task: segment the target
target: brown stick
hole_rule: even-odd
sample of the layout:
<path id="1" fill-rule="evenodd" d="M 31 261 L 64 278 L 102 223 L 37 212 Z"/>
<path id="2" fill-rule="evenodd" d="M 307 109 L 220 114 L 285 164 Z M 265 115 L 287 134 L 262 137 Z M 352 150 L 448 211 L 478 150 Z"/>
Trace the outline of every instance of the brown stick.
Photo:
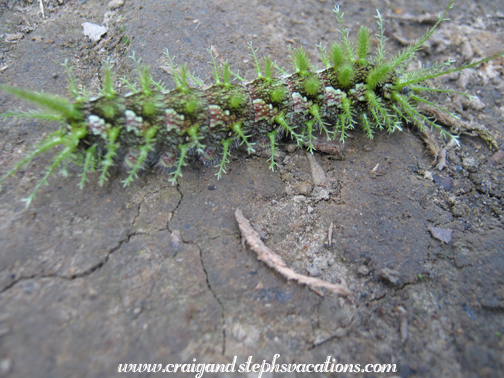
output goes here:
<path id="1" fill-rule="evenodd" d="M 262 261 L 271 268 L 275 270 L 287 279 L 296 281 L 300 284 L 304 284 L 319 295 L 324 296 L 321 292 L 315 289 L 317 287 L 325 288 L 334 293 L 349 297 L 352 293 L 348 289 L 345 281 L 341 279 L 341 284 L 334 284 L 315 278 L 309 277 L 299 274 L 288 268 L 282 258 L 270 249 L 260 240 L 260 236 L 252 227 L 249 222 L 244 216 L 241 210 L 237 208 L 235 215 L 238 224 L 243 237 L 257 255 L 258 260 Z"/>

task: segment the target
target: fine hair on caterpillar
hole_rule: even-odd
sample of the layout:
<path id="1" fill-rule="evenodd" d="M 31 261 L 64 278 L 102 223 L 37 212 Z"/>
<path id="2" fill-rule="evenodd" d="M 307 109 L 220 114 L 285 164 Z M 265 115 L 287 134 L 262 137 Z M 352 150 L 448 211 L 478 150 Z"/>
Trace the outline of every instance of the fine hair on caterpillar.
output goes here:
<path id="1" fill-rule="evenodd" d="M 377 130 L 400 131 L 404 123 L 412 123 L 421 129 L 434 128 L 448 138 L 457 138 L 419 111 L 418 104 L 426 104 L 449 114 L 447 110 L 424 97 L 424 93 L 468 94 L 429 86 L 426 81 L 487 62 L 503 54 L 497 55 L 456 67 L 451 60 L 414 71 L 407 71 L 408 65 L 426 40 L 431 37 L 453 4 L 452 0 L 432 28 L 414 43 L 395 56 L 389 58 L 385 51 L 385 40 L 382 16 L 377 12 L 377 48 L 371 52 L 371 30 L 363 26 L 357 30 L 355 41 L 350 40 L 348 31 L 343 25 L 343 14 L 337 6 L 334 10 L 340 29 L 340 39 L 328 46 L 318 46 L 323 69 L 316 68 L 303 48 L 290 48 L 294 73 L 288 74 L 269 57 L 260 58 L 256 49 L 249 45 L 257 78 L 248 81 L 232 70 L 228 62 L 218 63 L 212 53 L 214 84 L 206 87 L 183 65 L 177 65 L 167 52 L 174 76 L 175 89 L 169 90 L 153 80 L 148 68 L 135 59 L 139 79 L 136 85 L 122 79 L 132 92 L 123 96 L 114 89 L 112 68 L 106 63 L 101 96 L 92 99 L 77 87 L 67 66 L 72 101 L 63 98 L 2 85 L 0 89 L 44 107 L 49 112 L 23 114 L 12 112 L 1 115 L 49 119 L 61 122 L 62 127 L 39 144 L 0 179 L 0 183 L 38 155 L 59 146 L 51 163 L 25 203 L 28 207 L 37 191 L 58 168 L 72 163 L 82 167 L 80 187 L 85 185 L 91 172 L 98 171 L 98 184 L 103 185 L 108 178 L 110 168 L 117 165 L 125 167 L 129 172 L 123 183 L 128 186 L 142 170 L 151 167 L 168 172 L 174 185 L 182 175 L 184 167 L 192 157 L 209 167 L 216 167 L 218 177 L 225 173 L 231 151 L 241 145 L 249 152 L 269 149 L 271 170 L 275 167 L 274 157 L 279 136 L 287 136 L 313 153 L 315 131 L 327 138 L 345 140 L 350 129 L 360 126 L 371 139 Z"/>

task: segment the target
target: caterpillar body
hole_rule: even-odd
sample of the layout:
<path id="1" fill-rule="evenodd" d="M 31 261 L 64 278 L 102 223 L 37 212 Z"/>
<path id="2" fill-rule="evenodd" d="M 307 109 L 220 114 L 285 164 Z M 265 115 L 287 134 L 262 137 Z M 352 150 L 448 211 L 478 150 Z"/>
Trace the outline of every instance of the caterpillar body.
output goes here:
<path id="1" fill-rule="evenodd" d="M 26 116 L 57 120 L 62 123 L 62 127 L 43 141 L 0 179 L 0 183 L 39 154 L 63 145 L 33 192 L 25 201 L 28 207 L 39 188 L 58 168 L 72 162 L 82 167 L 81 188 L 87 183 L 89 173 L 98 169 L 100 185 L 107 180 L 109 167 L 121 163 L 130 171 L 123 184 L 128 185 L 142 169 L 152 165 L 169 171 L 175 185 L 190 155 L 196 155 L 205 165 L 218 166 L 217 176 L 223 174 L 231 150 L 241 143 L 249 153 L 268 142 L 271 152 L 270 167 L 274 169 L 276 142 L 284 134 L 312 151 L 315 130 L 329 138 L 344 140 L 349 130 L 360 125 L 371 139 L 376 129 L 392 132 L 400 129 L 404 121 L 416 124 L 419 128 L 434 127 L 449 138 L 456 139 L 417 109 L 417 103 L 429 104 L 442 111 L 448 112 L 421 95 L 432 92 L 468 94 L 427 86 L 426 80 L 476 66 L 502 55 L 498 55 L 458 67 L 451 67 L 452 61 L 411 72 L 406 70 L 408 64 L 441 22 L 453 4 L 452 0 L 431 29 L 411 46 L 392 58 L 386 57 L 383 21 L 379 12 L 376 17 L 379 28 L 377 50 L 370 55 L 371 31 L 365 27 L 359 28 L 355 42 L 350 41 L 339 8 L 334 9 L 340 27 L 341 39 L 326 48 L 320 47 L 320 58 L 325 68 L 318 70 L 313 66 L 305 50 L 298 48 L 290 51 L 295 73 L 289 75 L 269 58 L 259 59 L 251 46 L 257 78 L 247 81 L 231 70 L 228 63 L 218 64 L 213 58 L 215 85 L 204 87 L 184 66 L 178 66 L 171 60 L 176 88 L 168 91 L 153 80 L 148 69 L 137 62 L 140 90 L 126 81 L 133 93 L 124 96 L 114 91 L 111 68 L 106 64 L 102 94 L 99 98 L 91 99 L 76 87 L 69 71 L 70 90 L 74 98 L 73 102 L 57 97 L 2 85 L 0 89 L 47 108 L 51 113 L 27 114 L 7 113 L 3 116 Z M 199 87 L 188 85 L 192 78 Z M 280 71 L 280 76 L 273 76 L 273 70 Z"/>

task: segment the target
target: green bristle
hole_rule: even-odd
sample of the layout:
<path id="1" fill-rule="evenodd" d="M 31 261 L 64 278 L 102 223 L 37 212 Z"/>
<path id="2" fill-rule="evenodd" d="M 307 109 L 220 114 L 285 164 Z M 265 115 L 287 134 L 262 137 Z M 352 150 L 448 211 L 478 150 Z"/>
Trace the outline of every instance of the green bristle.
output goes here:
<path id="1" fill-rule="evenodd" d="M 60 122 L 65 120 L 63 116 L 61 115 L 54 114 L 34 111 L 30 111 L 26 113 L 12 112 L 0 113 L 0 117 L 9 117 L 28 118 L 41 119 L 51 121 L 58 121 Z"/>
<path id="2" fill-rule="evenodd" d="M 44 176 L 36 185 L 31 195 L 27 198 L 22 200 L 26 203 L 26 208 L 28 208 L 30 204 L 35 197 L 37 192 L 44 183 L 47 184 L 47 180 L 52 174 L 57 167 L 66 159 L 70 156 L 73 151 L 70 147 L 66 147 L 63 151 L 56 155 L 53 161 L 53 164 L 50 165 Z"/>
<path id="3" fill-rule="evenodd" d="M 342 96 L 341 105 L 343 113 L 339 115 L 339 119 L 340 131 L 341 135 L 340 139 L 343 143 L 347 135 L 347 129 L 352 129 L 354 123 L 351 104 L 351 100 L 346 96 Z"/>
<path id="4" fill-rule="evenodd" d="M 101 91 L 105 98 L 110 99 L 114 98 L 116 94 L 116 92 L 114 89 L 113 81 L 110 63 L 107 60 L 104 65 L 104 76 L 103 87 L 102 91 Z"/>
<path id="5" fill-rule="evenodd" d="M 221 83 L 220 75 L 219 71 L 219 67 L 217 63 L 216 58 L 212 50 L 211 49 L 207 49 L 211 56 L 212 60 L 213 61 L 209 63 L 212 64 L 212 69 L 214 77 L 215 83 L 216 85 L 220 85 Z"/>
<path id="6" fill-rule="evenodd" d="M 305 90 L 309 95 L 313 96 L 317 94 L 322 84 L 319 78 L 315 76 L 311 76 L 306 79 L 303 84 Z"/>
<path id="7" fill-rule="evenodd" d="M 331 65 L 330 60 L 325 48 L 320 44 L 316 45 L 319 48 L 320 58 L 320 59 L 326 68 L 329 68 Z"/>
<path id="8" fill-rule="evenodd" d="M 30 204 L 35 197 L 36 193 L 43 184 L 47 184 L 47 180 L 52 174 L 57 167 L 70 158 L 76 149 L 81 139 L 86 136 L 86 131 L 83 129 L 79 129 L 61 138 L 61 143 L 66 147 L 54 157 L 53 163 L 49 167 L 44 176 L 37 184 L 34 189 L 31 195 L 27 198 L 22 200 L 26 203 L 26 208 L 28 208 Z"/>
<path id="9" fill-rule="evenodd" d="M 190 114 L 194 113 L 198 108 L 198 100 L 194 98 L 192 98 L 188 100 L 187 101 L 184 105 L 184 109 L 185 113 Z"/>
<path id="10" fill-rule="evenodd" d="M 139 155 L 134 166 L 132 168 L 127 178 L 122 181 L 124 187 L 128 186 L 132 181 L 138 177 L 138 172 L 143 166 L 145 162 L 150 151 L 152 151 L 154 148 L 155 137 L 157 132 L 157 127 L 153 126 L 147 130 L 144 136 L 144 144 L 139 147 Z"/>
<path id="11" fill-rule="evenodd" d="M 228 104 L 229 108 L 233 109 L 237 109 L 244 105 L 246 100 L 245 99 L 244 97 L 238 94 L 236 95 L 232 95 L 229 100 Z"/>
<path id="12" fill-rule="evenodd" d="M 357 49 L 358 63 L 361 65 L 367 65 L 367 56 L 369 52 L 370 46 L 370 33 L 369 29 L 364 26 L 361 26 L 358 31 L 357 36 Z"/>
<path id="13" fill-rule="evenodd" d="M 157 109 L 156 102 L 152 100 L 147 100 L 143 105 L 143 114 L 147 117 L 151 117 L 155 115 L 157 111 Z"/>
<path id="14" fill-rule="evenodd" d="M 232 124 L 230 128 L 242 139 L 242 145 L 244 142 L 247 148 L 247 151 L 249 154 L 256 151 L 252 148 L 253 144 L 253 143 L 248 142 L 248 136 L 245 135 L 242 130 L 241 126 L 242 122 L 240 121 Z"/>
<path id="15" fill-rule="evenodd" d="M 346 55 L 349 60 L 353 62 L 355 54 L 353 46 L 349 39 L 348 34 L 348 30 L 344 27 L 343 22 L 343 17 L 344 13 L 341 13 L 338 6 L 337 5 L 333 11 L 336 13 L 336 17 L 340 26 L 340 31 L 343 43 L 343 45 L 346 51 Z"/>
<path id="16" fill-rule="evenodd" d="M 315 149 L 313 143 L 313 127 L 316 121 L 315 120 L 311 120 L 306 122 L 305 123 L 305 124 L 308 136 L 307 142 L 308 144 L 307 148 L 310 153 L 314 153 L 313 152 Z"/>
<path id="17" fill-rule="evenodd" d="M 449 4 L 442 14 L 440 14 L 437 21 L 433 27 L 427 30 L 427 32 L 412 45 L 396 56 L 392 61 L 392 66 L 395 67 L 401 66 L 405 66 L 413 59 L 415 52 L 419 50 L 423 46 L 424 42 L 428 39 L 433 35 L 435 30 L 441 22 L 446 20 L 445 17 L 447 13 L 453 6 L 454 0 L 450 0 Z"/>
<path id="18" fill-rule="evenodd" d="M 343 88 L 348 88 L 352 82 L 354 78 L 355 74 L 355 71 L 353 65 L 349 62 L 345 62 L 340 68 L 338 74 L 338 80 L 340 84 Z"/>
<path id="19" fill-rule="evenodd" d="M 200 143 L 199 140 L 204 138 L 203 137 L 203 136 L 199 134 L 199 124 L 195 124 L 193 125 L 184 131 L 189 135 L 189 136 L 192 142 L 190 147 L 195 147 L 197 148 L 199 153 L 202 153 L 205 146 Z"/>
<path id="20" fill-rule="evenodd" d="M 65 59 L 64 63 L 62 64 L 65 69 L 67 74 L 67 78 L 69 85 L 70 94 L 74 97 L 77 102 L 84 101 L 86 101 L 89 97 L 85 91 L 81 90 L 78 89 L 75 83 L 75 81 L 72 75 L 72 67 L 68 65 L 68 59 Z"/>
<path id="21" fill-rule="evenodd" d="M 379 99 L 371 89 L 366 92 L 366 98 L 368 102 L 369 106 L 369 111 L 370 111 L 376 125 L 381 129 L 383 129 L 383 122 L 388 118 L 390 118 L 390 115 L 386 113 L 386 112 L 381 105 Z"/>
<path id="22" fill-rule="evenodd" d="M 374 63 L 378 65 L 382 64 L 382 63 L 385 58 L 385 51 L 384 46 L 387 39 L 384 35 L 384 33 L 383 20 L 379 11 L 377 9 L 377 15 L 374 17 L 377 19 L 377 23 L 379 27 L 380 33 L 381 34 L 375 34 L 376 37 L 379 43 L 376 51 L 374 59 Z"/>
<path id="23" fill-rule="evenodd" d="M 341 43 L 335 42 L 331 44 L 329 51 L 329 56 L 332 63 L 334 69 L 336 70 L 340 68 L 343 63 L 347 60 L 343 47 Z"/>
<path id="24" fill-rule="evenodd" d="M 248 45 L 251 51 L 250 57 L 251 56 L 253 59 L 254 65 L 255 71 L 256 69 L 257 78 L 264 78 L 261 71 L 261 66 L 259 60 L 256 55 L 256 53 L 258 49 L 254 49 L 253 46 L 252 42 L 251 41 Z"/>
<path id="25" fill-rule="evenodd" d="M 233 138 L 229 138 L 220 142 L 223 146 L 223 148 L 221 160 L 218 166 L 219 168 L 218 173 L 217 171 L 216 175 L 219 180 L 224 172 L 225 175 L 226 171 L 225 168 L 226 164 L 230 163 L 229 158 L 228 160 L 229 154 L 229 148 L 233 142 Z"/>
<path id="26" fill-rule="evenodd" d="M 182 170 L 182 166 L 184 166 L 188 164 L 185 162 L 185 158 L 187 154 L 187 152 L 190 146 L 189 144 L 180 144 L 177 146 L 180 151 L 180 155 L 177 162 L 177 168 L 175 172 L 173 172 L 173 177 L 171 181 L 174 186 L 177 182 L 177 178 L 179 177 L 183 177 Z"/>
<path id="27" fill-rule="evenodd" d="M 307 52 L 302 47 L 298 47 L 292 51 L 292 57 L 293 63 L 296 73 L 299 73 L 301 77 L 302 76 L 306 76 L 309 74 L 311 66 L 310 64 L 310 60 Z"/>
<path id="28" fill-rule="evenodd" d="M 150 73 L 150 70 L 148 66 L 142 66 L 140 65 L 141 61 L 141 59 L 136 59 L 134 51 L 130 57 L 133 61 L 134 61 L 136 66 L 136 70 L 138 74 L 140 84 L 144 95 L 149 96 L 152 94 L 151 88 L 150 87 L 152 80 Z"/>
<path id="29" fill-rule="evenodd" d="M 333 135 L 328 131 L 326 127 L 326 123 L 322 120 L 322 117 L 320 113 L 320 109 L 318 105 L 317 104 L 313 104 L 309 109 L 309 113 L 314 117 L 318 124 L 320 129 L 325 133 L 328 140 L 331 140 Z"/>
<path id="30" fill-rule="evenodd" d="M 146 66 L 142 66 L 139 70 L 139 76 L 140 84 L 142 88 L 142 91 L 145 96 L 149 96 L 153 93 L 150 87 L 151 83 L 150 69 Z"/>
<path id="31" fill-rule="evenodd" d="M 226 88 L 230 88 L 231 86 L 230 82 L 231 72 L 230 68 L 229 63 L 227 60 L 222 67 L 223 73 L 223 77 L 224 85 Z"/>
<path id="32" fill-rule="evenodd" d="M 26 155 L 21 161 L 16 164 L 16 166 L 6 173 L 0 180 L 0 184 L 7 178 L 15 172 L 21 167 L 27 163 L 40 154 L 53 148 L 56 146 L 64 143 L 64 137 L 60 131 L 52 134 L 45 140 L 36 146 L 34 150 Z"/>
<path id="33" fill-rule="evenodd" d="M 264 63 L 265 77 L 266 81 L 269 83 L 271 83 L 272 79 L 272 71 L 273 63 L 270 56 L 267 56 L 265 59 Z"/>
<path id="34" fill-rule="evenodd" d="M 279 103 L 282 101 L 287 91 L 287 89 L 283 87 L 274 87 L 276 88 L 272 91 L 271 92 L 270 97 L 272 102 Z"/>
<path id="35" fill-rule="evenodd" d="M 189 91 L 188 82 L 187 84 L 188 74 L 187 65 L 183 64 L 180 68 L 178 72 L 178 76 L 179 80 L 178 82 L 177 89 L 182 92 L 187 92 Z"/>
<path id="36" fill-rule="evenodd" d="M 297 134 L 291 126 L 286 121 L 284 113 L 281 113 L 275 116 L 275 122 L 279 124 L 284 130 L 288 131 L 292 138 L 296 139 L 296 140 L 298 147 L 301 147 L 304 141 L 303 137 L 301 134 Z"/>
<path id="37" fill-rule="evenodd" d="M 267 134 L 267 136 L 270 140 L 270 149 L 271 155 L 270 159 L 267 160 L 270 161 L 270 169 L 274 171 L 274 168 L 277 164 L 274 159 L 276 151 L 275 140 L 277 133 L 278 135 L 278 130 L 274 130 Z"/>
<path id="38" fill-rule="evenodd" d="M 120 147 L 120 143 L 115 143 L 120 133 L 120 127 L 115 127 L 108 131 L 107 136 L 107 152 L 101 162 L 102 168 L 99 180 L 99 185 L 102 186 L 108 178 L 108 170 L 114 163 L 114 158 L 118 152 L 116 152 Z"/>
<path id="39" fill-rule="evenodd" d="M 413 105 L 409 103 L 409 99 L 403 95 L 393 91 L 392 99 L 398 103 L 401 113 L 404 112 L 408 117 L 408 122 L 414 122 L 422 131 L 425 130 L 425 125 L 429 125 L 432 131 L 434 128 L 440 131 L 441 135 L 449 137 L 452 140 L 458 145 L 459 143 L 456 137 L 451 134 L 446 132 L 441 126 L 437 124 L 427 117 L 417 111 Z"/>
<path id="40" fill-rule="evenodd" d="M 85 152 L 85 158 L 83 166 L 83 171 L 81 175 L 81 180 L 78 186 L 79 186 L 80 190 L 84 188 L 86 182 L 90 180 L 87 179 L 87 173 L 92 172 L 95 170 L 95 163 L 96 155 L 95 157 L 96 148 L 99 147 L 95 144 L 88 148 Z"/>
<path id="41" fill-rule="evenodd" d="M 382 82 L 386 79 L 389 74 L 393 69 L 391 65 L 387 63 L 382 64 L 374 67 L 368 74 L 366 78 L 367 88 L 373 90 Z"/>
<path id="42" fill-rule="evenodd" d="M 444 70 L 433 69 L 429 69 L 421 70 L 416 72 L 408 73 L 398 83 L 393 86 L 393 89 L 400 91 L 405 87 L 407 87 L 412 84 L 439 77 L 439 76 L 461 71 L 465 69 L 469 69 L 487 62 L 500 57 L 504 57 L 504 53 L 500 53 L 490 57 L 482 59 L 478 61 L 474 61 L 469 64 L 459 67 L 452 68 Z M 450 93 L 450 91 L 446 91 L 442 89 L 439 89 L 436 91 L 441 92 Z"/>
<path id="43" fill-rule="evenodd" d="M 50 95 L 43 93 L 39 93 L 28 90 L 11 87 L 10 86 L 0 85 L 0 89 L 6 92 L 10 93 L 28 101 L 32 102 L 61 114 L 69 121 L 78 121 L 81 119 L 82 115 L 75 105 L 71 103 L 67 100 L 61 97 Z"/>
<path id="44" fill-rule="evenodd" d="M 121 77 L 120 80 L 122 83 L 126 85 L 131 92 L 136 93 L 138 92 L 137 84 L 135 83 L 130 83 L 128 79 L 124 77 Z"/>
<path id="45" fill-rule="evenodd" d="M 108 119 L 114 118 L 115 114 L 115 108 L 111 105 L 107 104 L 102 107 L 103 114 L 105 118 L 110 118 Z"/>
<path id="46" fill-rule="evenodd" d="M 366 114 L 365 113 L 361 115 L 359 119 L 362 127 L 363 129 L 367 134 L 370 139 L 373 139 L 373 131 L 370 123 Z"/>

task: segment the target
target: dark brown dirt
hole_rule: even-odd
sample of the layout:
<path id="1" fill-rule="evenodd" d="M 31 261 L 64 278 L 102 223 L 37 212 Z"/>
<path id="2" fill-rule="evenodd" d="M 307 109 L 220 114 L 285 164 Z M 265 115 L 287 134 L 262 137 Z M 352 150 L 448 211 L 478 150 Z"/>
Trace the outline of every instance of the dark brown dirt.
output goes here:
<path id="1" fill-rule="evenodd" d="M 269 171 L 267 160 L 238 153 L 225 176 L 217 181 L 214 169 L 197 166 L 187 167 L 177 188 L 169 185 L 167 176 L 153 172 L 144 174 L 128 188 L 121 187 L 125 172 L 117 171 L 107 186 L 100 188 L 95 177 L 83 191 L 77 189 L 78 173 L 52 179 L 26 211 L 21 200 L 30 192 L 49 158 L 38 159 L 6 182 L 0 195 L 0 377 L 112 377 L 121 363 L 149 363 L 230 362 L 235 354 L 242 363 L 250 356 L 260 362 L 279 352 L 281 363 L 323 363 L 329 355 L 341 363 L 397 363 L 397 373 L 374 376 L 419 377 L 500 377 L 504 375 L 504 182 L 502 150 L 492 151 L 480 138 L 462 135 L 460 147 L 447 152 L 447 169 L 435 170 L 420 135 L 406 127 L 403 133 L 377 135 L 373 141 L 357 130 L 346 143 L 342 161 L 318 153 L 314 155 L 331 182 L 325 189 L 315 185 L 305 151 L 288 152 L 276 172 Z M 134 65 L 128 57 L 133 52 L 151 66 L 155 79 L 173 85 L 161 68 L 166 48 L 208 83 L 212 81 L 207 48 L 213 47 L 246 77 L 254 77 L 247 43 L 252 40 L 261 55 L 269 54 L 287 68 L 287 45 L 305 46 L 315 58 L 318 43 L 328 44 L 338 36 L 330 1 L 129 1 L 110 13 L 105 1 L 45 1 L 45 20 L 41 17 L 38 1 L 0 0 L 0 82 L 66 96 L 66 75 L 61 63 L 67 58 L 79 83 L 98 95 L 103 62 L 109 58 L 119 75 L 134 80 Z M 455 58 L 460 62 L 500 51 L 504 37 L 504 10 L 501 0 L 457 3 L 439 33 L 417 58 L 424 64 Z M 440 98 L 439 102 L 473 124 L 485 124 L 495 135 L 502 149 L 504 102 L 503 59 L 471 73 L 442 79 L 440 84 L 477 94 L 482 103 Z M 385 14 L 390 53 L 397 53 L 401 41 L 419 37 L 430 24 L 416 21 L 425 13 L 439 13 L 447 1 L 342 3 L 346 24 L 354 33 L 362 23 L 375 29 L 375 8 Z M 295 271 L 334 282 L 343 277 L 355 295 L 351 301 L 329 295 L 322 298 L 308 289 L 286 281 L 257 261 L 251 250 L 243 247 L 233 213 L 239 206 L 269 247 L 278 252 Z M 0 123 L 0 161 L 3 171 L 59 125 L 30 120 L 5 120 Z M 89 41 L 82 33 L 81 22 L 101 23 L 108 17 L 110 30 L 99 43 Z M 0 111 L 30 109 L 29 105 L 0 93 Z M 448 244 L 433 237 L 433 228 L 453 230 Z M 326 240 L 330 223 L 334 224 L 331 247 Z"/>

